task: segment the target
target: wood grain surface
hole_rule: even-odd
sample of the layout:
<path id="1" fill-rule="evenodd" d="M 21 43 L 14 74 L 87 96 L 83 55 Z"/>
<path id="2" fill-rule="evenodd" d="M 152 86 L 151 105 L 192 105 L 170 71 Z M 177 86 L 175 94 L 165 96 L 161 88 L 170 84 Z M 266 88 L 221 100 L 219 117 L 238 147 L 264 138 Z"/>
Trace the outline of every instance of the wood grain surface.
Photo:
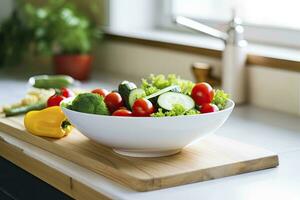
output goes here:
<path id="1" fill-rule="evenodd" d="M 134 158 L 122 156 L 115 153 L 109 148 L 93 142 L 76 130 L 66 137 L 61 139 L 53 139 L 35 136 L 27 132 L 23 125 L 23 116 L 18 117 L 0 118 L 0 130 L 28 143 L 32 144 L 63 158 L 71 161 L 117 182 L 130 187 L 138 191 L 146 191 L 175 186 L 194 182 L 203 181 L 259 170 L 274 167 L 278 165 L 278 156 L 272 152 L 253 146 L 248 145 L 222 137 L 214 135 L 209 136 L 185 148 L 176 155 L 158 158 Z"/>

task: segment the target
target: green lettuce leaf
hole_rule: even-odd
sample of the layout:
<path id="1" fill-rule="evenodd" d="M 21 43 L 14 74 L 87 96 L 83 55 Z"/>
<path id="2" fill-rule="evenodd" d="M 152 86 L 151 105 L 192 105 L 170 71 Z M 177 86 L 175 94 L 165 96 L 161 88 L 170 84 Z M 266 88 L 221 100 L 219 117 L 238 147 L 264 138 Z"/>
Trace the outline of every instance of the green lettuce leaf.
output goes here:
<path id="1" fill-rule="evenodd" d="M 192 82 L 191 81 L 182 79 L 174 74 L 170 74 L 166 76 L 162 75 L 163 74 L 155 75 L 151 74 L 147 79 L 142 79 L 142 81 L 141 88 L 145 90 L 147 96 L 152 94 L 162 89 L 172 85 L 178 85 L 181 89 L 181 93 L 190 95 L 193 87 L 194 87 L 195 84 Z"/>
<path id="2" fill-rule="evenodd" d="M 180 104 L 174 104 L 172 110 L 170 111 L 165 111 L 164 113 L 163 109 L 159 108 L 157 112 L 152 114 L 151 116 L 154 117 L 159 117 L 174 116 L 187 115 L 191 115 L 200 114 L 199 110 L 193 109 L 186 111 L 182 105 Z"/>
<path id="3" fill-rule="evenodd" d="M 220 109 L 218 110 L 222 110 L 225 109 L 227 102 L 229 98 L 229 94 L 226 93 L 222 90 L 217 90 L 219 89 L 215 90 L 215 94 L 212 102 L 213 104 L 218 105 L 216 106 Z"/>

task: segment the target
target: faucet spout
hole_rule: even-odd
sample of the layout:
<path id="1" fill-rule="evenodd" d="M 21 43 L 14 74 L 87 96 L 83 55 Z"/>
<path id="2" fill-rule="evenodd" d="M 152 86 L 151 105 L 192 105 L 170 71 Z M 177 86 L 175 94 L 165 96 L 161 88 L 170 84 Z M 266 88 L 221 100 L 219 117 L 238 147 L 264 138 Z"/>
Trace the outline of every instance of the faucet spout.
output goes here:
<path id="1" fill-rule="evenodd" d="M 175 21 L 176 23 L 188 28 L 196 31 L 201 32 L 212 37 L 223 40 L 225 42 L 226 42 L 228 38 L 228 34 L 218 30 L 210 27 L 194 20 L 181 16 L 179 16 L 175 18 Z"/>
<path id="2" fill-rule="evenodd" d="M 247 56 L 246 48 L 247 44 L 243 37 L 243 27 L 239 18 L 234 15 L 228 26 L 227 32 L 223 32 L 188 18 L 181 16 L 175 17 L 175 22 L 183 26 L 216 38 L 223 40 L 225 43 L 225 45 L 222 56 L 222 87 L 226 92 L 230 93 L 232 99 L 237 103 L 242 103 L 246 101 L 246 75 L 245 65 Z M 202 69 L 194 68 L 194 70 L 199 71 Z M 206 70 L 202 70 L 202 72 Z"/>

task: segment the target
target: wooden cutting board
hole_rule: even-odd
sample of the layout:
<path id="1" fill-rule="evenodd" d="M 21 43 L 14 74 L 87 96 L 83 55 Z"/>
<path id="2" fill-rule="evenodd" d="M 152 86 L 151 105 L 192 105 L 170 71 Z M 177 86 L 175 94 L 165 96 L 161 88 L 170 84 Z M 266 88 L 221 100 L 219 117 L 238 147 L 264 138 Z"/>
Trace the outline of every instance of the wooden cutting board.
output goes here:
<path id="1" fill-rule="evenodd" d="M 135 158 L 122 156 L 115 153 L 109 148 L 93 142 L 76 130 L 66 137 L 61 139 L 53 139 L 35 136 L 29 133 L 27 133 L 23 125 L 23 117 L 11 117 L 9 118 L 0 118 L 0 131 L 7 133 L 19 139 L 37 146 L 58 156 L 71 161 L 117 182 L 125 185 L 139 191 L 146 191 L 158 189 L 190 183 L 209 180 L 268 168 L 274 167 L 278 165 L 278 156 L 271 152 L 257 147 L 248 145 L 226 138 L 214 135 L 209 136 L 194 144 L 187 147 L 176 155 L 158 158 Z"/>

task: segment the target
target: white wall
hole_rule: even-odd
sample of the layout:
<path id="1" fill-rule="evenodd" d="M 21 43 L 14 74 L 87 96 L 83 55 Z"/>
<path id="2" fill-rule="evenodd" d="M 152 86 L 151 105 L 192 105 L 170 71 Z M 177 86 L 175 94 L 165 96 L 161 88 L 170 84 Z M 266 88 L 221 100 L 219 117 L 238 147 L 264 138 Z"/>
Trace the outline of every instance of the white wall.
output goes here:
<path id="1" fill-rule="evenodd" d="M 102 43 L 101 48 L 97 51 L 96 60 L 97 66 L 99 69 L 115 73 L 120 73 L 128 75 L 132 75 L 138 77 L 144 77 L 152 73 L 160 73 L 164 74 L 175 73 L 180 75 L 181 77 L 192 80 L 194 79 L 193 75 L 190 69 L 192 63 L 204 61 L 219 69 L 221 64 L 220 60 L 206 56 L 175 51 L 135 44 L 124 42 L 112 41 Z"/>
<path id="2" fill-rule="evenodd" d="M 119 0 L 110 0 L 109 3 L 109 18 L 108 16 L 109 23 L 109 27 L 112 28 L 125 29 L 125 30 L 137 28 L 142 29 L 152 28 L 155 24 L 155 18 L 156 20 L 155 13 L 156 6 L 155 2 L 156 0 L 133 0 L 129 1 Z"/>
<path id="3" fill-rule="evenodd" d="M 255 105 L 271 109 L 300 115 L 300 73 L 268 68 L 260 66 L 251 66 L 248 68 L 249 82 L 249 92 L 250 102 Z"/>
<path id="4" fill-rule="evenodd" d="M 192 80 L 194 79 L 193 75 L 190 69 L 191 64 L 195 62 L 205 62 L 209 63 L 217 69 L 214 71 L 220 71 L 220 66 L 221 64 L 219 59 L 205 56 L 170 50 L 118 41 L 109 41 L 102 44 L 97 52 L 96 59 L 97 70 L 103 70 L 115 73 L 119 73 L 129 75 L 135 77 L 144 77 L 152 73 L 161 73 L 166 74 L 171 73 L 175 73 L 184 78 Z M 247 66 L 248 76 L 248 101 L 254 105 L 266 108 L 300 115 L 300 73 L 286 71 L 258 66 Z"/>

